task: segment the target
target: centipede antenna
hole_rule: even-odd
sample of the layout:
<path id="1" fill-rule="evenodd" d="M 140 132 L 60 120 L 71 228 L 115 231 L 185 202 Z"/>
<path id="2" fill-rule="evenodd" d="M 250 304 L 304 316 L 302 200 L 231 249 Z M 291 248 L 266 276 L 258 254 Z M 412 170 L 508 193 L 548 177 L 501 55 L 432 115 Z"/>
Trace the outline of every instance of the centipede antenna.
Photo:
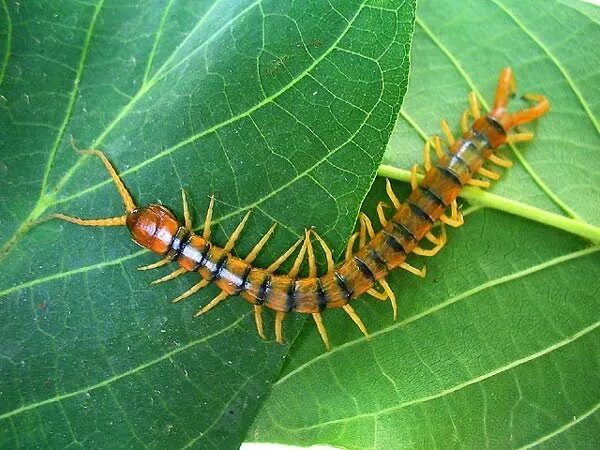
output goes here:
<path id="1" fill-rule="evenodd" d="M 101 227 L 118 226 L 122 226 L 126 224 L 126 220 L 127 216 L 122 216 L 110 218 L 96 219 L 83 219 L 75 217 L 69 216 L 60 213 L 56 213 L 48 216 L 43 220 L 58 219 L 70 222 L 79 225 L 84 226 Z"/>
<path id="2" fill-rule="evenodd" d="M 71 136 L 70 141 L 72 148 L 80 154 L 85 154 L 94 155 L 100 158 L 116 186 L 125 206 L 126 212 L 130 212 L 136 207 L 131 196 L 121 179 L 112 165 L 102 151 L 93 149 L 91 150 L 81 150 L 77 148 L 73 136 Z"/>

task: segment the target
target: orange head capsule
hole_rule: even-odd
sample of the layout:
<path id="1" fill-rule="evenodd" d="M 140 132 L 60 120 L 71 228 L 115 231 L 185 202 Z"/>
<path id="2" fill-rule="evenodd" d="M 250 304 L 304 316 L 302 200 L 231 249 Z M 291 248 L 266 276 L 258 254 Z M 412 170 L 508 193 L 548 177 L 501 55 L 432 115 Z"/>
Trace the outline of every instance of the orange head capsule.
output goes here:
<path id="1" fill-rule="evenodd" d="M 151 204 L 146 206 L 133 209 L 127 214 L 126 223 L 134 241 L 141 246 L 147 248 L 155 253 L 162 255 L 166 254 L 179 228 L 179 223 L 173 214 L 162 205 Z"/>

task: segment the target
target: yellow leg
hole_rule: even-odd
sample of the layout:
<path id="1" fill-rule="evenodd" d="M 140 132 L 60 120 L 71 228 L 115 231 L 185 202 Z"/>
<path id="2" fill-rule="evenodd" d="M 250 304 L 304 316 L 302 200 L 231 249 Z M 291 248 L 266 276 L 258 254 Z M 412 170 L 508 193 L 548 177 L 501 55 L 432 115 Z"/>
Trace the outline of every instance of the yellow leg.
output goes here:
<path id="1" fill-rule="evenodd" d="M 332 272 L 334 269 L 334 263 L 331 249 L 330 249 L 326 243 L 316 232 L 317 231 L 312 230 L 313 235 L 314 235 L 320 244 L 325 254 L 327 263 L 327 272 Z"/>
<path id="2" fill-rule="evenodd" d="M 422 278 L 426 277 L 426 269 L 425 265 L 422 269 L 418 269 L 411 265 L 407 263 L 404 263 L 400 265 L 401 268 L 413 274 Z"/>
<path id="3" fill-rule="evenodd" d="M 449 217 L 445 214 L 440 215 L 440 221 L 445 224 L 456 228 L 462 226 L 464 223 L 464 219 L 462 215 L 458 210 L 458 205 L 455 199 L 451 204 L 451 216 Z"/>
<path id="4" fill-rule="evenodd" d="M 430 233 L 427 234 L 431 236 L 431 240 L 435 239 L 437 242 L 434 248 L 428 249 L 424 249 L 419 247 L 415 247 L 413 251 L 416 254 L 421 256 L 430 257 L 435 255 L 445 246 L 447 238 L 445 228 L 442 224 L 442 230 L 441 234 L 439 238 L 434 236 Z"/>
<path id="5" fill-rule="evenodd" d="M 461 116 L 460 124 L 462 133 L 464 134 L 468 133 L 470 127 L 469 126 L 469 109 L 465 110 Z"/>
<path id="6" fill-rule="evenodd" d="M 482 188 L 489 188 L 491 185 L 489 181 L 481 180 L 472 178 L 466 183 L 469 185 Z"/>
<path id="7" fill-rule="evenodd" d="M 279 268 L 282 263 L 286 261 L 289 257 L 296 249 L 302 242 L 302 239 L 300 239 L 295 243 L 282 255 L 273 263 L 266 269 L 269 272 L 273 272 Z"/>
<path id="8" fill-rule="evenodd" d="M 184 189 L 181 189 L 183 207 L 184 211 L 184 225 L 186 229 L 191 230 L 192 230 L 192 222 L 186 193 Z"/>
<path id="9" fill-rule="evenodd" d="M 310 238 L 310 231 L 306 229 L 305 233 L 306 237 L 305 236 L 306 241 L 307 257 L 309 268 L 309 277 L 314 278 L 317 274 L 317 270 L 314 252 Z"/>
<path id="10" fill-rule="evenodd" d="M 330 346 L 329 341 L 325 327 L 323 323 L 322 318 L 320 313 L 312 313 L 312 316 L 314 320 L 317 327 L 319 333 L 327 351 L 330 351 Z"/>
<path id="11" fill-rule="evenodd" d="M 82 219 L 58 213 L 49 215 L 47 219 L 58 219 L 73 223 L 78 225 L 85 226 L 98 226 L 102 227 L 113 226 L 122 226 L 126 224 L 126 216 L 115 217 L 111 218 L 97 219 Z"/>
<path id="12" fill-rule="evenodd" d="M 345 261 L 350 261 L 348 260 L 352 259 L 354 243 L 359 236 L 359 232 L 356 232 L 350 236 L 346 249 L 345 256 Z"/>
<path id="13" fill-rule="evenodd" d="M 392 305 L 393 313 L 393 320 L 396 321 L 397 319 L 398 307 L 396 297 L 386 280 L 382 279 L 378 281 L 382 287 L 389 298 Z"/>
<path id="14" fill-rule="evenodd" d="M 349 315 L 349 316 L 357 326 L 367 339 L 369 339 L 369 335 L 367 330 L 364 324 L 354 309 L 348 304 L 347 304 L 343 306 L 344 311 Z"/>
<path id="15" fill-rule="evenodd" d="M 386 293 L 377 291 L 375 288 L 372 288 L 367 291 L 367 294 L 371 295 L 373 297 L 378 300 L 383 301 L 387 300 L 388 297 Z"/>
<path id="16" fill-rule="evenodd" d="M 224 247 L 224 250 L 228 252 L 232 249 L 234 245 L 246 224 L 247 221 L 252 211 L 248 211 L 242 220 L 238 225 Z"/>
<path id="17" fill-rule="evenodd" d="M 264 340 L 266 340 L 267 339 L 265 334 L 264 331 L 262 315 L 262 306 L 258 305 L 254 305 L 254 312 L 255 322 L 257 330 L 258 336 Z"/>
<path id="18" fill-rule="evenodd" d="M 479 119 L 481 115 L 479 103 L 476 95 L 474 92 L 470 92 L 469 96 L 469 100 L 470 110 L 472 116 L 475 120 Z"/>
<path id="19" fill-rule="evenodd" d="M 365 226 L 366 230 L 370 239 L 374 238 L 375 234 L 371 221 L 367 215 L 361 212 L 359 216 L 361 221 L 365 224 Z"/>
<path id="20" fill-rule="evenodd" d="M 303 244 L 295 260 L 293 265 L 288 274 L 291 278 L 295 278 L 298 274 L 300 268 L 303 262 L 308 246 L 310 242 L 310 235 L 308 230 L 305 230 L 305 235 Z"/>
<path id="21" fill-rule="evenodd" d="M 284 343 L 283 336 L 283 321 L 285 317 L 285 313 L 280 311 L 276 311 L 275 322 L 275 330 L 276 340 L 279 344 L 283 344 Z"/>
<path id="22" fill-rule="evenodd" d="M 443 244 L 447 241 L 447 236 L 444 224 L 440 224 L 441 232 L 440 236 L 435 236 L 432 232 L 428 232 L 425 236 L 430 242 L 436 245 Z"/>
<path id="23" fill-rule="evenodd" d="M 451 130 L 446 120 L 442 120 L 441 123 L 441 127 L 444 134 L 447 140 L 449 146 L 451 147 L 455 144 L 455 139 Z"/>
<path id="24" fill-rule="evenodd" d="M 431 168 L 431 157 L 430 153 L 431 149 L 431 144 L 430 140 L 427 140 L 424 145 L 423 150 L 423 155 L 424 167 L 425 171 L 429 171 Z M 413 171 L 414 169 L 416 173 L 416 167 L 418 166 L 413 166 Z M 412 170 L 411 172 L 411 185 L 412 183 Z"/>
<path id="25" fill-rule="evenodd" d="M 203 237 L 206 241 L 210 240 L 211 232 L 211 228 L 212 216 L 214 204 L 214 196 L 213 194 L 210 198 L 209 207 L 207 211 L 205 220 L 204 224 Z"/>
<path id="26" fill-rule="evenodd" d="M 206 305 L 194 314 L 194 317 L 197 317 L 209 311 L 229 296 L 228 292 L 222 291 Z"/>
<path id="27" fill-rule="evenodd" d="M 417 171 L 418 167 L 419 166 L 415 165 L 411 168 L 411 177 L 410 184 L 411 182 L 411 187 L 413 191 L 417 189 L 418 187 Z"/>
<path id="28" fill-rule="evenodd" d="M 150 270 L 161 267 L 171 262 L 172 261 L 167 258 L 158 261 L 154 263 L 143 266 L 138 267 L 137 270 L 142 271 Z"/>
<path id="29" fill-rule="evenodd" d="M 71 145 L 75 151 L 81 154 L 93 155 L 100 158 L 116 186 L 118 192 L 124 202 L 126 213 L 131 211 L 136 207 L 131 196 L 116 171 L 103 152 L 96 150 L 79 150 L 75 145 L 73 137 L 71 137 Z"/>
<path id="30" fill-rule="evenodd" d="M 209 285 L 209 281 L 207 280 L 202 280 L 196 284 L 186 291 L 174 299 L 173 298 L 172 303 L 176 303 L 187 298 L 195 293 L 201 289 Z"/>
<path id="31" fill-rule="evenodd" d="M 393 191 L 390 181 L 386 177 L 386 192 L 395 209 L 399 209 L 401 203 L 398 199 Z"/>
<path id="32" fill-rule="evenodd" d="M 167 275 L 151 282 L 150 284 L 154 285 L 174 279 L 187 272 L 184 268 L 181 267 Z"/>
<path id="33" fill-rule="evenodd" d="M 384 227 L 387 225 L 387 220 L 384 213 L 383 209 L 390 207 L 387 205 L 382 201 L 380 201 L 377 206 L 377 213 L 381 226 Z"/>
<path id="34" fill-rule="evenodd" d="M 492 170 L 487 169 L 484 167 L 482 167 L 478 169 L 477 173 L 485 177 L 489 178 L 493 180 L 497 180 L 500 179 L 500 174 Z"/>
<path id="35" fill-rule="evenodd" d="M 260 240 L 246 257 L 244 260 L 245 262 L 249 263 L 253 262 L 266 243 L 273 234 L 277 224 L 275 222 L 264 236 Z"/>
<path id="36" fill-rule="evenodd" d="M 439 136 L 434 136 L 433 141 L 433 145 L 436 155 L 438 159 L 442 158 L 444 156 L 444 152 L 442 146 L 442 142 Z"/>
<path id="37" fill-rule="evenodd" d="M 513 165 L 512 161 L 500 157 L 496 155 L 490 155 L 489 160 L 493 163 L 497 165 L 505 168 L 509 168 L 513 166 Z"/>
<path id="38" fill-rule="evenodd" d="M 522 133 L 517 133 L 509 134 L 506 141 L 508 143 L 512 143 L 525 142 L 533 140 L 534 136 L 534 134 L 530 132 L 524 132 Z"/>

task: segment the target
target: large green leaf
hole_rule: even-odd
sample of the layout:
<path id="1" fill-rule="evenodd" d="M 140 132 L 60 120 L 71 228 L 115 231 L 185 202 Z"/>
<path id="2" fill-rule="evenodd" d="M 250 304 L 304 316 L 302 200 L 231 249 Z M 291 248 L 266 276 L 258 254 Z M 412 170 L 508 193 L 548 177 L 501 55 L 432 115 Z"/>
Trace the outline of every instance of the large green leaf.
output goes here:
<path id="1" fill-rule="evenodd" d="M 186 188 L 194 206 L 194 220 L 199 224 L 211 193 L 216 193 L 214 240 L 222 244 L 248 209 L 254 212 L 238 247 L 244 255 L 274 221 L 281 226 L 256 264 L 263 265 L 271 261 L 313 224 L 338 250 L 343 244 L 373 179 L 395 121 L 407 83 L 409 43 L 413 27 L 414 1 L 281 2 L 272 1 L 72 1 L 2 1 L 0 11 L 0 130 L 0 242 L 0 448 L 26 448 L 80 446 L 95 448 L 124 447 L 237 447 L 290 348 L 259 340 L 255 332 L 249 306 L 237 298 L 226 302 L 201 319 L 192 321 L 192 313 L 217 293 L 210 287 L 182 305 L 172 306 L 168 301 L 199 280 L 191 275 L 161 286 L 149 287 L 149 281 L 166 273 L 137 273 L 135 268 L 156 258 L 134 247 L 123 229 L 89 229 L 62 222 L 46 222 L 34 227 L 35 221 L 54 211 L 85 217 L 122 215 L 123 207 L 99 160 L 73 153 L 68 142 L 72 135 L 80 147 L 101 147 L 121 171 L 137 202 L 162 201 L 181 214 L 180 187 Z M 305 316 L 292 316 L 286 322 L 286 338 L 293 341 Z M 267 332 L 272 335 L 272 314 L 267 315 Z"/>
<path id="2" fill-rule="evenodd" d="M 329 312 L 325 318 L 335 349 L 321 354 L 317 332 L 307 322 L 247 439 L 305 444 L 326 443 L 346 448 L 485 448 L 502 448 L 541 445 L 556 448 L 596 448 L 600 432 L 600 364 L 599 332 L 600 316 L 599 249 L 577 235 L 598 239 L 599 233 L 600 139 L 598 126 L 600 71 L 599 8 L 574 2 L 500 0 L 460 2 L 422 0 L 417 11 L 410 87 L 384 161 L 390 166 L 381 172 L 406 178 L 404 170 L 422 159 L 423 137 L 439 132 L 439 119 L 445 117 L 455 124 L 466 105 L 466 94 L 472 89 L 489 105 L 500 67 L 513 66 L 521 92 L 540 92 L 551 98 L 552 112 L 528 128 L 538 135 L 532 143 L 519 145 L 516 156 L 509 148 L 505 154 L 517 162 L 492 189 L 493 195 L 468 194 L 478 205 L 468 210 L 465 227 L 450 231 L 448 246 L 435 258 L 411 260 L 416 265 L 427 264 L 428 276 L 423 281 L 403 271 L 390 274 L 389 281 L 400 302 L 400 320 L 392 323 L 390 305 L 362 298 L 354 305 L 373 335 L 367 342 L 342 312 Z M 386 196 L 380 179 L 364 207 L 372 217 L 375 203 Z M 513 215 L 480 206 L 500 207 Z M 406 184 L 396 188 L 406 196 Z M 539 219 L 544 225 L 517 216 Z M 515 108 L 525 104 L 515 100 Z"/>

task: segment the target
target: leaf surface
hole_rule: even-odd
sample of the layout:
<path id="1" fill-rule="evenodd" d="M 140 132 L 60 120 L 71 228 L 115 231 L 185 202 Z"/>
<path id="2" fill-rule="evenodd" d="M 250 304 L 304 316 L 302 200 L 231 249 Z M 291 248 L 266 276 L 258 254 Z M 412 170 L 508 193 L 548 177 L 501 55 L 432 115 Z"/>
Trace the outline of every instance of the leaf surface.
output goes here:
<path id="1" fill-rule="evenodd" d="M 168 271 L 136 273 L 136 267 L 157 259 L 134 246 L 121 228 L 84 228 L 61 222 L 46 222 L 34 227 L 35 221 L 54 211 L 82 217 L 108 217 L 122 214 L 122 205 L 99 160 L 72 152 L 68 141 L 72 135 L 80 148 L 101 148 L 115 164 L 138 203 L 162 202 L 181 215 L 181 187 L 189 193 L 196 226 L 202 222 L 210 194 L 216 194 L 214 241 L 223 245 L 246 211 L 254 211 L 236 250 L 244 256 L 275 221 L 279 229 L 257 261 L 258 266 L 269 264 L 312 224 L 334 245 L 342 246 L 372 181 L 396 119 L 407 82 L 409 45 L 413 27 L 414 1 L 352 2 L 209 1 L 77 2 L 2 2 L 0 10 L 0 130 L 0 246 L 0 447 L 178 448 L 237 448 L 289 349 L 257 338 L 249 306 L 238 299 L 229 300 L 201 319 L 192 320 L 192 313 L 218 293 L 210 287 L 178 307 L 168 302 L 199 280 L 192 275 L 152 288 L 147 283 Z M 304 317 L 292 316 L 286 322 L 286 338 L 292 342 Z M 271 313 L 265 316 L 269 336 L 273 334 Z"/>
<path id="2" fill-rule="evenodd" d="M 412 258 L 414 266 L 427 265 L 427 277 L 421 280 L 403 271 L 392 272 L 387 278 L 400 303 L 399 321 L 391 322 L 391 305 L 365 297 L 353 305 L 373 335 L 368 342 L 342 312 L 337 309 L 324 317 L 335 349 L 322 354 L 317 333 L 307 322 L 247 439 L 254 441 L 311 444 L 328 444 L 346 448 L 503 448 L 539 446 L 557 448 L 596 448 L 598 439 L 600 398 L 599 362 L 600 286 L 598 282 L 599 248 L 574 235 L 511 214 L 465 205 L 466 225 L 449 231 L 449 243 L 434 259 Z M 512 66 L 521 92 L 540 92 L 550 97 L 552 112 L 527 128 L 537 133 L 534 141 L 504 153 L 517 162 L 491 190 L 496 195 L 521 202 L 526 208 L 536 207 L 595 227 L 599 225 L 600 139 L 598 129 L 600 73 L 597 46 L 600 36 L 597 7 L 575 2 L 523 2 L 506 0 L 455 2 L 424 0 L 418 5 L 409 90 L 383 162 L 404 170 L 422 161 L 423 138 L 439 132 L 439 119 L 446 117 L 458 133 L 458 118 L 467 105 L 467 94 L 471 89 L 490 105 L 500 67 Z M 387 197 L 381 179 L 375 185 L 364 208 L 374 219 L 376 202 Z M 407 185 L 396 185 L 400 199 L 408 195 Z M 514 108 L 526 106 L 515 98 Z"/>

